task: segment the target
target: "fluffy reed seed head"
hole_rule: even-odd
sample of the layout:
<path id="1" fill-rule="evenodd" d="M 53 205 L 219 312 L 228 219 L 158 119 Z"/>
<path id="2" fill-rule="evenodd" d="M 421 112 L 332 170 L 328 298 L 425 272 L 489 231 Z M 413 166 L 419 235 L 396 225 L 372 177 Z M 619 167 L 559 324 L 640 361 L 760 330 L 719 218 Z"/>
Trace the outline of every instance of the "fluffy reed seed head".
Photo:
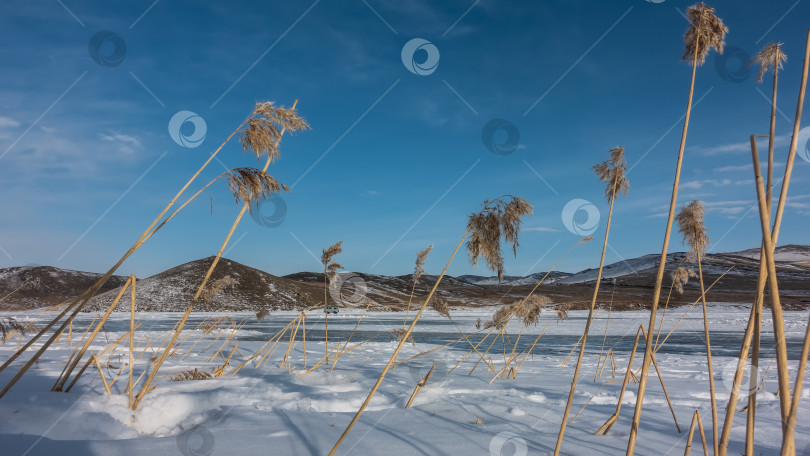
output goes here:
<path id="1" fill-rule="evenodd" d="M 5 341 L 7 337 L 15 332 L 18 332 L 24 336 L 32 332 L 36 332 L 40 330 L 38 326 L 32 322 L 22 322 L 12 317 L 0 318 L 0 342 Z"/>
<path id="2" fill-rule="evenodd" d="M 781 49 L 782 43 L 770 43 L 765 46 L 754 58 L 749 64 L 750 65 L 757 63 L 760 65 L 758 74 L 756 78 L 756 83 L 761 83 L 765 73 L 769 70 L 782 69 L 782 64 L 787 58 Z"/>
<path id="3" fill-rule="evenodd" d="M 689 278 L 694 278 L 698 276 L 693 269 L 687 268 L 679 267 L 676 271 L 672 273 L 672 278 L 673 284 L 678 294 L 683 294 L 684 290 L 684 285 L 689 282 Z"/>
<path id="4" fill-rule="evenodd" d="M 336 283 L 338 276 L 338 271 L 344 268 L 342 266 L 333 260 L 335 256 L 343 251 L 342 246 L 342 240 L 341 240 L 327 248 L 322 249 L 322 254 L 321 261 L 325 269 L 325 273 L 328 277 L 329 282 L 332 286 Z"/>
<path id="5" fill-rule="evenodd" d="M 417 253 L 417 254 L 413 276 L 414 283 L 418 282 L 419 279 L 424 272 L 423 266 L 425 262 L 427 257 L 432 250 L 433 244 L 430 245 Z"/>
<path id="6" fill-rule="evenodd" d="M 260 310 L 256 312 L 256 317 L 258 322 L 260 322 L 270 314 L 270 313 L 269 309 L 265 308 L 261 308 Z"/>
<path id="7" fill-rule="evenodd" d="M 533 212 L 532 206 L 523 199 L 512 196 L 505 196 L 492 200 L 484 200 L 482 211 L 469 215 L 468 228 L 470 232 L 468 241 L 466 245 L 472 264 L 477 265 L 480 257 L 484 258 L 490 270 L 497 272 L 498 280 L 502 280 L 504 268 L 501 246 L 501 236 L 508 243 L 512 243 L 512 250 L 515 255 L 519 246 L 518 237 L 522 217 Z"/>
<path id="8" fill-rule="evenodd" d="M 309 130 L 310 126 L 304 119 L 299 116 L 294 108 L 275 107 L 272 101 L 257 103 L 253 113 L 247 122 L 247 126 L 240 130 L 240 140 L 243 150 L 253 152 L 258 160 L 265 154 L 272 161 L 278 158 L 282 130 L 294 134 L 298 131 Z"/>
<path id="9" fill-rule="evenodd" d="M 435 310 L 440 314 L 448 318 L 451 318 L 447 301 L 442 297 L 438 295 L 434 295 L 431 301 L 431 307 Z"/>
<path id="10" fill-rule="evenodd" d="M 683 57 L 683 61 L 688 61 L 694 65 L 702 65 L 705 61 L 708 52 L 713 48 L 719 53 L 723 53 L 725 42 L 725 35 L 729 29 L 723 23 L 721 19 L 715 15 L 714 9 L 702 2 L 688 8 L 686 14 L 689 21 L 690 25 L 684 37 L 685 45 L 685 51 Z"/>
<path id="11" fill-rule="evenodd" d="M 501 307 L 494 313 L 492 319 L 484 324 L 485 329 L 494 327 L 501 329 L 506 326 L 512 317 L 517 317 L 522 323 L 526 327 L 537 324 L 542 311 L 551 303 L 551 300 L 545 296 L 539 295 L 532 295 L 524 301 L 522 299 Z M 475 326 L 480 330 L 480 322 Z"/>
<path id="12" fill-rule="evenodd" d="M 628 191 L 630 186 L 628 180 L 625 175 L 626 171 L 626 161 L 624 157 L 624 148 L 618 146 L 610 149 L 610 157 L 606 160 L 594 166 L 593 169 L 601 181 L 606 182 L 605 197 L 611 203 L 617 195 L 621 194 L 626 197 Z"/>
<path id="13" fill-rule="evenodd" d="M 236 280 L 228 276 L 223 277 L 223 278 L 209 282 L 201 294 L 207 305 L 216 298 L 216 296 L 223 292 L 227 288 L 235 284 Z"/>
<path id="14" fill-rule="evenodd" d="M 242 202 L 248 205 L 248 208 L 251 213 L 254 206 L 258 208 L 259 202 L 263 199 L 268 197 L 274 193 L 289 192 L 290 190 L 287 186 L 276 181 L 273 177 L 259 169 L 253 168 L 245 167 L 243 168 L 236 168 L 228 172 L 226 176 L 229 188 L 232 192 L 235 199 L 236 203 Z"/>
<path id="15" fill-rule="evenodd" d="M 554 310 L 556 310 L 557 322 L 564 320 L 568 318 L 568 312 L 571 308 L 571 304 L 569 303 L 563 303 Z"/>
<path id="16" fill-rule="evenodd" d="M 415 342 L 413 338 L 412 334 L 408 334 L 406 329 L 402 328 L 394 328 L 393 331 L 395 333 L 398 342 L 402 341 L 402 340 L 406 335 L 407 333 L 407 337 L 406 342 L 411 342 L 415 347 Z"/>
<path id="17" fill-rule="evenodd" d="M 689 245 L 690 249 L 687 258 L 698 261 L 701 259 L 710 240 L 706 232 L 704 221 L 704 207 L 697 199 L 685 206 L 683 206 L 675 218 L 679 226 L 679 230 L 684 237 L 683 244 Z"/>

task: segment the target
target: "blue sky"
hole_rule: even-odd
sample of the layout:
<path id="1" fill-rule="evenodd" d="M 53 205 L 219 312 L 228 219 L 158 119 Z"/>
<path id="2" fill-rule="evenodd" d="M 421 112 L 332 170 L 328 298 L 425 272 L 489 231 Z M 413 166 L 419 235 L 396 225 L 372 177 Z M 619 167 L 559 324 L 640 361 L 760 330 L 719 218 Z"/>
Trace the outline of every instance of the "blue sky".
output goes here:
<path id="1" fill-rule="evenodd" d="M 522 275 L 548 269 L 580 236 L 567 229 L 562 217 L 567 203 L 578 198 L 594 205 L 601 217 L 593 242 L 569 253 L 557 269 L 574 271 L 597 266 L 607 211 L 603 188 L 590 169 L 618 144 L 626 148 L 632 190 L 616 204 L 607 262 L 660 251 L 691 69 L 681 59 L 688 1 L 407 1 L 356 0 L 206 2 L 183 0 L 112 2 L 65 0 L 5 0 L 0 7 L 0 171 L 0 267 L 37 263 L 102 273 L 119 258 L 182 185 L 252 109 L 256 101 L 270 100 L 288 107 L 298 98 L 298 111 L 312 124 L 312 131 L 283 138 L 280 158 L 268 172 L 294 189 L 283 197 L 285 213 L 269 202 L 261 208 L 271 227 L 246 217 L 237 230 L 225 256 L 278 275 L 319 268 L 319 249 L 343 239 L 345 252 L 337 258 L 349 270 L 398 275 L 411 271 L 416 251 L 435 243 L 426 269 L 439 273 L 464 232 L 467 217 L 485 199 L 511 193 L 531 201 L 536 212 L 525 220 L 517 258 L 506 258 L 506 274 Z M 768 2 L 711 1 L 729 29 L 726 57 L 711 56 L 698 72 L 679 202 L 704 201 L 714 252 L 758 247 L 760 236 L 747 135 L 768 132 L 771 78 L 758 86 L 742 61 L 772 41 L 783 41 L 788 60 L 780 78 L 777 119 L 776 176 L 782 176 L 796 105 L 810 2 Z M 215 254 L 239 209 L 223 182 L 206 191 L 118 270 L 144 277 L 184 262 Z M 806 243 L 810 217 L 810 163 L 798 157 L 779 244 Z M 191 111 L 204 120 L 205 138 L 196 148 L 182 147 L 169 134 L 169 120 L 179 111 Z M 256 164 L 233 140 L 203 173 L 199 186 L 229 168 Z M 415 37 L 433 45 L 439 54 L 436 68 L 417 71 L 429 54 L 425 47 L 403 60 L 402 48 Z M 503 154 L 490 152 L 481 131 L 496 118 L 494 142 L 518 144 Z M 490 273 L 458 256 L 449 274 Z M 587 210 L 573 211 L 574 224 L 588 228 Z M 674 234 L 670 250 L 681 250 L 680 235 Z M 187 122 L 179 135 L 196 133 Z"/>

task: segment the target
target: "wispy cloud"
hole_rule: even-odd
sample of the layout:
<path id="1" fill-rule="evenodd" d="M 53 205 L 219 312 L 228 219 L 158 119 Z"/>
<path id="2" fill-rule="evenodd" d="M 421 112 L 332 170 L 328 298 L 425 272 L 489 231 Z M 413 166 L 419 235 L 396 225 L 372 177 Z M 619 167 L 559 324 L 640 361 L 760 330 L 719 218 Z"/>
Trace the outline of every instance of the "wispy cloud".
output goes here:
<path id="1" fill-rule="evenodd" d="M 15 128 L 20 126 L 21 124 L 20 122 L 14 119 L 8 117 L 0 116 L 0 128 Z"/>
<path id="2" fill-rule="evenodd" d="M 525 231 L 546 232 L 561 232 L 561 230 L 552 228 L 550 227 L 528 227 L 527 228 L 523 228 L 521 229 Z"/>
<path id="3" fill-rule="evenodd" d="M 111 134 L 98 134 L 100 140 L 106 142 L 110 142 L 118 145 L 118 151 L 125 154 L 129 154 L 134 153 L 136 148 L 140 148 L 141 142 L 135 137 L 129 135 L 112 132 Z"/>
<path id="4" fill-rule="evenodd" d="M 750 153 L 751 148 L 750 141 L 744 141 L 740 142 L 707 147 L 705 146 L 695 146 L 691 148 L 691 151 L 704 155 L 710 156 L 715 155 L 728 154 L 746 152 Z M 789 139 L 789 135 L 783 135 L 781 136 L 776 136 L 774 142 L 775 146 L 786 144 Z M 767 144 L 767 139 L 764 143 Z"/>

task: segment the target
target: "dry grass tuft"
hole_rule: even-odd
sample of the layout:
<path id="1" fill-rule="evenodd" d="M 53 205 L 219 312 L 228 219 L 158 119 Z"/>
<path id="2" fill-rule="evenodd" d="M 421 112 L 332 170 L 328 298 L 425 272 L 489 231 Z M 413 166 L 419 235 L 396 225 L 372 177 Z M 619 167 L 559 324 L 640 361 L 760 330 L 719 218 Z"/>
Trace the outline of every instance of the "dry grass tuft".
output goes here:
<path id="1" fill-rule="evenodd" d="M 722 55 L 725 43 L 725 35 L 729 29 L 723 23 L 721 19 L 715 15 L 714 9 L 710 7 L 703 2 L 697 4 L 688 8 L 686 13 L 687 17 L 690 22 L 690 26 L 684 37 L 686 48 L 682 59 L 696 65 L 702 65 L 705 61 L 707 55 L 711 48 L 716 49 Z"/>
<path id="2" fill-rule="evenodd" d="M 518 236 L 522 217 L 533 212 L 532 205 L 519 197 L 507 196 L 491 200 L 484 200 L 484 207 L 480 212 L 470 215 L 468 226 L 470 236 L 466 246 L 473 265 L 477 265 L 480 257 L 484 258 L 489 268 L 497 273 L 499 281 L 502 280 L 504 269 L 503 259 L 501 249 L 501 235 L 505 241 L 512 244 L 512 250 L 514 255 L 519 247 Z"/>
<path id="3" fill-rule="evenodd" d="M 447 301 L 443 298 L 441 296 L 435 295 L 431 301 L 431 307 L 435 310 L 440 314 L 448 318 L 451 318 Z"/>
<path id="4" fill-rule="evenodd" d="M 248 126 L 240 131 L 243 151 L 252 151 L 258 160 L 262 155 L 267 155 L 271 161 L 279 157 L 279 146 L 282 130 L 294 134 L 298 131 L 309 130 L 310 126 L 304 119 L 299 116 L 294 108 L 277 108 L 273 106 L 273 102 L 262 102 L 257 104 L 252 116 L 247 122 Z"/>
<path id="5" fill-rule="evenodd" d="M 222 328 L 226 322 L 231 323 L 236 323 L 233 319 L 227 316 L 223 316 L 209 321 L 205 321 L 199 324 L 196 328 L 202 330 L 204 334 L 208 334 L 218 329 L 222 329 Z"/>
<path id="6" fill-rule="evenodd" d="M 406 329 L 400 328 L 394 328 L 393 330 L 396 335 L 398 342 L 402 341 L 403 337 L 407 336 L 406 342 L 411 342 L 415 347 L 415 342 L 412 336 Z"/>
<path id="7" fill-rule="evenodd" d="M 21 322 L 12 317 L 0 318 L 0 342 L 4 342 L 6 338 L 11 336 L 18 332 L 24 336 L 30 333 L 36 332 L 40 330 L 38 326 L 32 322 Z"/>
<path id="8" fill-rule="evenodd" d="M 201 294 L 201 296 L 204 300 L 206 304 L 210 304 L 215 299 L 217 295 L 221 294 L 226 288 L 233 286 L 237 281 L 229 276 L 222 277 L 223 278 L 210 282 L 205 288 Z"/>
<path id="9" fill-rule="evenodd" d="M 274 193 L 289 192 L 289 188 L 285 185 L 278 182 L 273 177 L 261 170 L 254 168 L 235 168 L 229 172 L 226 176 L 229 188 L 232 192 L 237 204 L 241 202 L 247 204 L 251 213 L 254 205 L 258 207 L 259 202 L 263 199 L 268 197 Z"/>
<path id="10" fill-rule="evenodd" d="M 333 261 L 335 256 L 343 251 L 342 246 L 342 241 L 338 241 L 338 242 L 325 249 L 322 249 L 322 254 L 321 261 L 325 269 L 325 271 L 328 275 L 329 284 L 334 284 L 338 276 L 338 271 L 344 268 L 341 265 Z"/>
<path id="11" fill-rule="evenodd" d="M 782 64 L 787 58 L 781 49 L 782 43 L 770 43 L 763 48 L 754 58 L 749 64 L 750 65 L 757 63 L 760 65 L 758 74 L 756 78 L 756 83 L 761 83 L 765 74 L 769 69 L 773 70 L 778 68 L 780 71 L 782 68 Z"/>
<path id="12" fill-rule="evenodd" d="M 569 303 L 564 303 L 559 306 L 555 309 L 558 322 L 564 320 L 568 318 L 568 312 L 571 308 L 571 304 Z"/>
<path id="13" fill-rule="evenodd" d="M 415 267 L 413 275 L 414 283 L 418 282 L 419 279 L 424 272 L 422 267 L 425 262 L 427 257 L 432 250 L 434 244 L 431 244 L 423 250 L 417 253 L 417 257 L 415 263 Z"/>
<path id="14" fill-rule="evenodd" d="M 203 380 L 212 379 L 213 375 L 207 372 L 199 371 L 196 367 L 192 370 L 188 370 L 179 372 L 171 375 L 170 378 L 171 381 L 180 381 Z"/>
<path id="15" fill-rule="evenodd" d="M 505 305 L 498 309 L 493 315 L 492 319 L 484 324 L 484 328 L 487 329 L 494 327 L 498 329 L 503 329 L 512 317 L 515 316 L 519 318 L 524 326 L 536 325 L 543 310 L 551 303 L 550 299 L 544 296 L 533 295 L 525 300 L 518 300 L 509 305 Z M 476 326 L 480 328 L 480 322 Z"/>
<path id="16" fill-rule="evenodd" d="M 260 322 L 266 317 L 270 314 L 270 313 L 269 309 L 265 308 L 263 308 L 256 312 L 256 317 L 258 322 Z"/>
<path id="17" fill-rule="evenodd" d="M 478 318 L 475 324 L 476 329 L 479 330 L 483 327 L 482 326 L 483 322 L 482 322 L 481 318 Z"/>
<path id="18" fill-rule="evenodd" d="M 683 243 L 690 245 L 690 251 L 687 256 L 690 260 L 700 261 L 702 257 L 706 247 L 710 242 L 704 223 L 704 207 L 698 200 L 694 200 L 689 204 L 683 207 L 677 215 L 676 220 L 679 226 L 679 231 L 683 234 L 684 238 Z"/>
<path id="19" fill-rule="evenodd" d="M 689 278 L 693 278 L 697 277 L 697 273 L 693 270 L 688 268 L 679 267 L 672 275 L 673 284 L 678 294 L 683 294 L 684 290 L 683 286 L 688 282 Z"/>
<path id="20" fill-rule="evenodd" d="M 625 177 L 626 169 L 626 161 L 624 157 L 624 148 L 618 146 L 610 149 L 610 158 L 594 166 L 593 169 L 600 180 L 607 183 L 605 191 L 605 196 L 608 201 L 613 201 L 617 195 L 621 194 L 626 196 L 630 186 L 628 179 Z"/>

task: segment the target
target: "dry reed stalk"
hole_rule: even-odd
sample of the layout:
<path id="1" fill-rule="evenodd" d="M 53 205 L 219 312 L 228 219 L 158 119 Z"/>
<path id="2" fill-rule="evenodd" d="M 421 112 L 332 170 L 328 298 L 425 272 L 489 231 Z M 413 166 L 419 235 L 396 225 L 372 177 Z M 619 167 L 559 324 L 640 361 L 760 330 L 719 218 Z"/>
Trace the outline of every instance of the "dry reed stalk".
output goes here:
<path id="1" fill-rule="evenodd" d="M 283 368 L 285 363 L 290 364 L 287 361 L 290 352 L 295 344 L 295 338 L 300 327 L 302 320 L 300 317 L 295 317 L 297 322 L 292 332 L 291 333 L 287 349 L 285 353 L 279 366 L 280 369 Z"/>
<path id="2" fill-rule="evenodd" d="M 325 352 L 329 354 L 328 341 L 328 288 L 333 285 L 338 277 L 338 271 L 344 268 L 338 263 L 333 260 L 335 256 L 343 251 L 342 246 L 343 241 L 339 241 L 327 248 L 322 249 L 322 254 L 321 261 L 324 267 L 324 306 L 325 328 Z M 328 363 L 328 359 L 325 361 Z"/>
<path id="3" fill-rule="evenodd" d="M 684 292 L 683 285 L 688 282 L 688 278 L 696 276 L 693 270 L 680 267 L 686 259 L 685 256 L 679 263 L 678 267 L 674 273 L 672 273 L 672 281 L 670 285 L 667 297 L 662 314 L 661 320 L 659 324 L 655 342 L 656 345 L 658 342 L 668 309 L 668 305 L 671 299 L 673 290 L 674 289 L 680 294 Z"/>
<path id="4" fill-rule="evenodd" d="M 770 128 L 769 136 L 767 178 L 766 186 L 768 219 L 771 220 L 772 208 L 772 202 L 774 158 L 775 127 L 777 100 L 778 73 L 786 56 L 781 50 L 781 43 L 772 43 L 767 45 L 756 55 L 754 60 L 761 64 L 756 81 L 761 84 L 765 72 L 770 68 L 774 72 L 772 92 Z M 759 360 L 762 307 L 764 300 L 764 287 L 763 296 L 758 295 L 754 303 L 755 310 L 751 359 L 751 372 L 758 372 Z M 754 389 L 749 391 L 746 427 L 746 454 L 754 454 L 754 435 L 756 404 L 756 376 L 750 376 L 751 385 Z M 764 243 L 760 250 L 761 260 L 760 274 L 764 274 L 766 269 L 762 262 L 764 258 Z"/>
<path id="5" fill-rule="evenodd" d="M 398 345 L 383 371 L 364 402 L 343 433 L 330 452 L 328 456 L 333 456 L 337 449 L 343 441 L 368 405 L 382 382 L 387 372 L 392 366 L 395 361 L 398 354 L 404 344 L 405 340 L 403 339 L 399 341 Z M 447 264 L 435 283 L 429 295 L 417 313 L 407 331 L 406 335 L 411 333 L 430 300 L 433 296 L 442 278 L 443 278 L 453 259 L 463 243 L 471 229 L 469 226 L 468 228 L 449 260 Z"/>
<path id="6" fill-rule="evenodd" d="M 351 340 L 356 331 L 363 319 L 368 309 L 373 302 L 369 300 L 369 301 L 363 312 L 357 322 L 355 326 L 344 344 L 342 349 L 338 353 L 329 371 L 332 372 L 340 358 L 346 353 L 345 351 L 348 344 Z"/>
<path id="7" fill-rule="evenodd" d="M 529 355 L 533 353 L 534 348 L 539 339 L 543 336 L 551 321 L 551 319 L 549 319 L 546 324 L 546 325 L 543 329 L 538 335 L 529 347 L 521 362 L 517 366 L 513 378 L 516 378 L 517 373 L 519 372 Z"/>
<path id="8" fill-rule="evenodd" d="M 688 314 L 697 304 L 701 302 L 701 298 L 700 297 L 693 302 L 693 303 L 684 313 L 668 332 L 663 341 L 655 345 L 654 349 L 654 353 L 657 353 L 664 344 L 683 320 Z M 709 286 L 705 290 L 705 294 L 712 290 L 712 288 L 730 272 L 736 266 L 732 265 Z"/>
<path id="9" fill-rule="evenodd" d="M 212 374 L 216 379 L 222 376 L 230 361 L 233 356 L 237 351 L 238 347 L 238 342 L 232 350 L 229 355 L 225 360 L 222 366 L 215 368 Z"/>
<path id="10" fill-rule="evenodd" d="M 35 353 L 28 361 L 0 392 L 0 399 L 16 383 L 50 346 L 54 341 L 58 339 L 66 326 L 101 288 L 121 265 L 153 235 L 157 230 L 152 231 L 155 226 L 174 204 L 238 131 L 255 114 L 252 114 L 239 125 L 212 154 L 170 201 L 139 238 L 119 260 L 87 290 L 69 304 L 39 332 L 0 366 L 0 373 L 11 364 L 53 326 L 57 324 L 65 315 L 72 311 L 71 315 L 55 330 L 53 334 Z"/>
<path id="11" fill-rule="evenodd" d="M 632 366 L 638 344 L 642 331 L 642 326 L 640 326 L 637 332 L 632 350 L 631 350 L 627 368 L 620 393 L 618 397 L 616 410 L 612 416 L 595 432 L 595 435 L 606 435 L 610 429 L 617 420 L 621 409 L 623 397 L 632 374 Z"/>
<path id="12" fill-rule="evenodd" d="M 90 359 L 96 358 L 96 359 L 101 357 L 109 351 L 113 349 L 128 336 L 129 333 L 125 334 L 108 346 L 98 354 L 92 355 Z M 72 387 L 77 381 L 81 375 L 90 363 L 88 360 L 88 364 L 75 376 L 70 384 L 63 392 L 69 392 Z M 135 329 L 139 328 L 142 324 L 140 323 L 134 327 Z"/>
<path id="13" fill-rule="evenodd" d="M 100 364 L 98 360 L 95 356 L 91 356 L 91 359 L 96 368 L 97 368 L 99 376 L 107 393 L 111 395 L 112 394 L 110 388 L 103 371 Z"/>
<path id="14" fill-rule="evenodd" d="M 243 326 L 247 322 L 243 320 L 242 324 L 234 327 L 231 331 L 231 335 L 226 339 L 217 351 L 213 354 L 209 360 L 209 362 L 214 361 L 226 347 L 229 346 L 238 332 Z"/>
<path id="15" fill-rule="evenodd" d="M 696 425 L 698 425 L 701 437 L 701 440 L 703 445 L 704 455 L 708 456 L 708 450 L 704 432 L 702 424 L 698 410 L 695 410 L 692 420 L 687 438 L 687 444 L 685 450 L 684 456 L 689 456 L 691 451 L 692 442 Z"/>
<path id="16" fill-rule="evenodd" d="M 133 399 L 132 384 L 133 380 L 134 358 L 134 340 L 135 326 L 134 321 L 135 309 L 136 285 L 135 276 L 131 275 L 130 279 L 132 282 L 131 287 L 131 303 L 130 322 L 129 343 L 130 347 L 129 352 L 129 368 L 127 388 L 128 398 L 128 406 L 131 407 Z"/>
<path id="17" fill-rule="evenodd" d="M 602 354 L 603 354 L 610 321 L 612 306 L 614 300 L 616 283 L 615 277 L 613 280 L 613 289 L 611 295 L 611 299 L 610 303 L 608 307 L 608 314 L 604 333 L 603 338 L 603 342 L 601 346 L 600 351 L 599 357 L 597 363 L 597 368 L 602 358 Z M 594 382 L 596 382 L 599 374 L 595 373 Z"/>
<path id="18" fill-rule="evenodd" d="M 698 275 L 700 284 L 703 315 L 704 333 L 709 380 L 712 420 L 713 454 L 718 454 L 719 443 L 717 409 L 714 379 L 714 373 L 711 352 L 710 334 L 705 290 L 702 267 L 702 260 L 706 247 L 710 241 L 704 223 L 704 207 L 699 201 L 695 200 L 683 207 L 676 217 L 679 228 L 684 237 L 684 244 L 690 245 L 690 250 L 687 256 L 692 258 L 698 264 Z"/>
<path id="19" fill-rule="evenodd" d="M 406 404 L 404 408 L 409 408 L 413 402 L 416 396 L 422 387 L 426 384 L 436 365 L 434 363 L 424 378 L 418 382 L 412 394 Z"/>
<path id="20" fill-rule="evenodd" d="M 68 380 L 71 374 L 78 364 L 83 356 L 89 348 L 100 330 L 126 291 L 128 287 L 133 286 L 134 282 L 134 275 L 130 277 L 118 293 L 93 331 L 84 343 L 77 353 L 70 355 L 70 361 L 50 391 L 62 391 L 63 386 Z"/>
<path id="21" fill-rule="evenodd" d="M 485 200 L 483 209 L 477 213 L 471 215 L 464 235 L 431 290 L 408 329 L 404 338 L 399 341 L 398 345 L 380 376 L 362 405 L 330 452 L 330 456 L 334 454 L 368 405 L 382 382 L 387 372 L 391 368 L 404 344 L 407 336 L 411 333 L 428 304 L 433 297 L 443 277 L 468 235 L 471 236 L 466 246 L 472 262 L 475 266 L 480 256 L 484 258 L 489 268 L 497 272 L 500 281 L 503 274 L 503 259 L 501 253 L 501 236 L 507 242 L 512 244 L 512 249 L 515 254 L 518 246 L 518 236 L 522 217 L 532 213 L 533 207 L 521 198 L 509 196 L 491 200 Z"/>
<path id="22" fill-rule="evenodd" d="M 790 410 L 790 390 L 788 372 L 787 348 L 784 332 L 784 323 L 774 260 L 774 247 L 767 210 L 765 203 L 765 194 L 756 143 L 756 135 L 751 135 L 752 155 L 756 183 L 762 235 L 766 245 L 766 263 L 768 271 L 768 283 L 770 291 L 774 337 L 776 344 L 776 354 L 779 390 L 783 429 L 783 439 L 789 440 L 788 445 L 792 447 L 792 430 L 786 428 L 787 421 Z"/>
<path id="23" fill-rule="evenodd" d="M 687 9 L 687 17 L 690 22 L 690 26 L 684 38 L 685 46 L 684 60 L 689 59 L 692 66 L 691 79 L 684 123 L 679 149 L 668 217 L 654 289 L 641 375 L 627 449 L 626 456 L 633 456 L 640 422 L 645 391 L 650 368 L 657 312 L 662 286 L 671 232 L 676 208 L 680 177 L 686 140 L 691 113 L 695 78 L 697 66 L 703 63 L 711 48 L 715 48 L 719 53 L 723 52 L 724 40 L 727 29 L 722 22 L 714 13 L 713 9 L 701 2 Z"/>
<path id="24" fill-rule="evenodd" d="M 433 243 L 424 249 L 418 252 L 415 262 L 415 267 L 413 275 L 413 284 L 406 310 L 405 317 L 403 323 L 403 330 L 406 326 L 411 304 L 414 295 L 415 289 L 419 279 L 424 273 L 423 266 L 427 257 L 432 250 Z"/>
<path id="25" fill-rule="evenodd" d="M 241 141 L 244 150 L 250 150 L 255 153 L 258 159 L 262 154 L 266 154 L 267 158 L 261 171 L 254 172 L 243 168 L 236 169 L 234 174 L 229 175 L 229 186 L 234 194 L 235 199 L 243 203 L 240 211 L 186 311 L 178 323 L 177 328 L 163 353 L 153 364 L 152 371 L 146 379 L 145 384 L 133 403 L 133 410 L 137 407 L 166 358 L 184 326 L 194 305 L 202 293 L 222 254 L 246 210 L 250 209 L 252 204 L 258 205 L 261 198 L 285 188 L 265 173 L 271 162 L 278 157 L 278 146 L 284 133 L 288 130 L 293 133 L 298 130 L 310 128 L 295 112 L 296 101 L 289 110 L 275 108 L 268 102 L 258 104 L 248 121 L 248 127 L 242 131 Z"/>
<path id="26" fill-rule="evenodd" d="M 327 359 L 330 353 L 339 349 L 339 345 L 335 345 L 334 347 L 330 349 L 328 353 L 325 354 L 313 367 L 306 371 L 302 373 L 299 373 L 298 376 L 303 376 L 308 374 L 312 372 L 322 365 L 327 363 Z"/>
<path id="27" fill-rule="evenodd" d="M 787 422 L 787 428 L 792 435 L 795 431 L 795 427 L 799 411 L 799 406 L 806 367 L 808 355 L 810 352 L 810 320 L 808 323 L 797 370 L 793 395 L 791 403 L 790 412 Z M 792 444 L 786 433 L 783 439 L 781 452 L 782 456 L 788 456 L 795 453 L 795 443 Z"/>
<path id="28" fill-rule="evenodd" d="M 394 367 L 408 362 L 409 361 L 428 354 L 441 349 L 455 344 L 464 340 L 468 336 L 477 334 L 484 330 L 480 330 L 475 332 L 442 345 L 426 351 L 410 357 L 404 360 L 395 362 Z"/>
<path id="29" fill-rule="evenodd" d="M 505 328 L 512 316 L 522 307 L 523 303 L 528 300 L 545 280 L 556 268 L 559 264 L 567 255 L 574 248 L 579 245 L 589 241 L 593 238 L 586 237 L 579 240 L 567 250 L 563 254 L 538 282 L 519 305 L 513 305 L 509 311 L 503 317 L 498 319 L 498 324 L 493 326 L 492 328 L 478 344 L 474 348 L 476 349 L 487 340 L 490 334 L 496 329 L 501 329 L 495 337 L 489 347 L 481 354 L 476 366 L 486 355 L 496 341 L 498 337 Z M 474 352 L 471 349 L 447 374 L 452 372 L 457 368 Z"/>
<path id="30" fill-rule="evenodd" d="M 581 408 L 570 421 L 570 423 L 573 423 L 581 413 L 598 393 L 604 386 L 604 384 L 597 389 L 585 403 Z"/>
<path id="31" fill-rule="evenodd" d="M 772 244 L 776 246 L 781 226 L 781 222 L 798 142 L 798 135 L 801 125 L 801 118 L 808 75 L 808 62 L 810 62 L 810 30 L 808 30 L 803 67 L 792 137 L 784 176 L 772 232 Z M 741 347 L 731 393 L 727 407 L 720 447 L 720 454 L 725 455 L 736 408 L 736 404 L 745 364 L 751 342 L 756 311 L 756 304 L 752 310 Z M 766 281 L 761 273 L 758 283 L 758 296 L 764 288 Z M 764 270 L 762 259 L 766 256 L 761 255 L 761 266 Z"/>
<path id="32" fill-rule="evenodd" d="M 174 344 L 176 348 L 171 352 L 170 357 L 173 357 L 174 355 L 190 336 L 198 329 L 202 331 L 202 333 L 195 343 L 190 347 L 186 351 L 180 358 L 181 361 L 187 356 L 192 353 L 197 344 L 203 340 L 205 336 L 218 329 L 218 335 L 203 348 L 197 353 L 202 353 L 203 352 L 214 343 L 231 327 L 234 322 L 230 317 L 225 316 L 221 316 L 209 322 L 209 318 L 207 318 L 198 324 L 195 328 L 190 331 L 178 342 Z M 220 327 L 223 321 L 226 320 L 230 321 L 228 327 L 224 329 Z M 161 346 L 177 327 L 175 324 L 175 327 L 172 331 L 168 333 Z"/>

